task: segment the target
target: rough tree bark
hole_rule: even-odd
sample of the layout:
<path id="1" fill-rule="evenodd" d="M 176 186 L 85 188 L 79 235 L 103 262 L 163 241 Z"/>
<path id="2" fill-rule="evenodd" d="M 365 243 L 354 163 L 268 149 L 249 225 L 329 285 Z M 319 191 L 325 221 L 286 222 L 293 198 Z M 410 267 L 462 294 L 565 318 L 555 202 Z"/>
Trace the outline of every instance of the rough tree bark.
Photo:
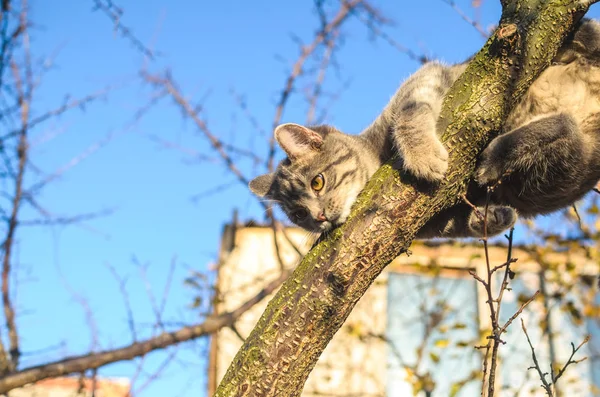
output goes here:
<path id="1" fill-rule="evenodd" d="M 439 122 L 445 130 L 444 141 L 450 153 L 450 166 L 445 180 L 438 188 L 418 189 L 388 165 L 383 166 L 373 177 L 360 196 L 347 222 L 309 252 L 272 300 L 231 364 L 215 396 L 299 396 L 307 378 L 323 350 L 367 289 L 389 262 L 408 249 L 417 231 L 434 215 L 460 201 L 472 176 L 477 156 L 495 133 L 499 132 L 508 112 L 543 69 L 548 66 L 565 36 L 577 21 L 596 0 L 501 0 L 503 10 L 499 26 L 447 95 Z"/>

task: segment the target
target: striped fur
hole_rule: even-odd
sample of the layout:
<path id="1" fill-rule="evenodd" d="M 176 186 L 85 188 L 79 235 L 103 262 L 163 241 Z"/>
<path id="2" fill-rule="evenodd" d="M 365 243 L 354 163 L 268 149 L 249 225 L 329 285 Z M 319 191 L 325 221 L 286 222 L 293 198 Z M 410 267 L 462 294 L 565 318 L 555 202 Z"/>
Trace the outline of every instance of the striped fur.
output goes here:
<path id="1" fill-rule="evenodd" d="M 288 154 L 288 158 L 281 162 L 274 173 L 261 176 L 250 182 L 250 189 L 256 194 L 279 202 L 283 210 L 293 222 L 307 230 L 317 232 L 326 231 L 344 222 L 349 215 L 351 206 L 368 180 L 381 164 L 375 151 L 359 136 L 346 135 L 329 126 L 319 126 L 308 128 L 292 124 L 284 124 L 275 131 L 279 143 L 290 137 L 291 133 L 285 133 L 294 128 L 299 135 L 304 128 L 306 134 L 317 132 L 323 139 L 322 145 L 318 148 L 302 145 L 303 136 L 297 135 L 289 139 L 284 149 Z M 324 176 L 324 187 L 318 193 L 311 188 L 311 179 L 320 174 Z M 290 158 L 290 153 L 295 151 L 300 145 L 306 150 L 303 154 Z M 293 138 L 297 139 L 296 145 L 289 146 Z M 306 217 L 298 216 L 298 211 L 303 215 L 302 211 L 306 211 Z M 321 213 L 325 219 L 318 221 Z"/>

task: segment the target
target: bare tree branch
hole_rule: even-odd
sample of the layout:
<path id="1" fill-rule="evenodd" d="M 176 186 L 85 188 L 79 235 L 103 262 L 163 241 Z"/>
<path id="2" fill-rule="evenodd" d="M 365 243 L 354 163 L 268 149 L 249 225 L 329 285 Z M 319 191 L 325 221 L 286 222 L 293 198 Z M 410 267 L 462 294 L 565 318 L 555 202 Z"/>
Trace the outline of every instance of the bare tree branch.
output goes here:
<path id="1" fill-rule="evenodd" d="M 380 28 L 372 19 L 368 18 L 368 16 L 358 15 L 358 17 L 368 28 L 374 36 L 379 37 L 385 41 L 391 46 L 400 52 L 405 54 L 411 59 L 422 64 L 428 62 L 430 59 L 426 55 L 417 53 L 405 46 L 401 44 Z"/>
<path id="2" fill-rule="evenodd" d="M 306 125 L 312 125 L 315 121 L 315 114 L 317 106 L 317 102 L 322 92 L 322 87 L 327 69 L 331 60 L 335 46 L 336 39 L 339 32 L 336 30 L 332 32 L 331 37 L 327 42 L 325 52 L 321 61 L 318 74 L 311 93 L 309 97 L 309 109 L 307 113 Z"/>
<path id="3" fill-rule="evenodd" d="M 127 292 L 126 285 L 126 279 L 121 278 L 116 269 L 112 265 L 107 263 L 106 265 L 112 275 L 118 283 L 120 292 L 124 303 L 127 315 L 129 329 L 130 329 L 132 341 L 137 343 L 137 335 L 133 312 L 130 301 L 129 296 Z"/>
<path id="4" fill-rule="evenodd" d="M 275 127 L 280 124 L 285 106 L 294 88 L 295 81 L 303 72 L 303 67 L 305 63 L 314 51 L 324 42 L 330 34 L 342 24 L 356 7 L 364 2 L 364 0 L 352 0 L 350 1 L 342 1 L 342 5 L 337 13 L 316 35 L 312 43 L 302 47 L 300 55 L 292 67 L 291 72 L 287 78 L 276 107 L 275 114 L 272 124 L 272 131 L 274 131 Z M 272 171 L 274 166 L 275 146 L 275 140 L 272 135 L 269 141 L 269 152 L 266 165 L 269 171 Z"/>
<path id="5" fill-rule="evenodd" d="M 62 105 L 56 108 L 46 112 L 29 120 L 28 127 L 32 128 L 54 117 L 59 116 L 72 109 L 78 108 L 83 109 L 90 103 L 99 99 L 103 98 L 111 91 L 119 87 L 120 86 L 110 86 L 78 99 L 71 100 L 67 97 Z M 0 138 L 0 142 L 19 135 L 20 133 L 20 129 L 5 134 Z"/>
<path id="6" fill-rule="evenodd" d="M 586 360 L 587 357 L 577 360 L 572 359 L 582 346 L 589 342 L 591 335 L 587 335 L 581 343 L 577 347 L 571 342 L 572 351 L 570 356 L 565 364 L 559 371 L 557 375 L 552 375 L 551 376 L 551 381 L 546 380 L 548 373 L 543 371 L 536 355 L 535 350 L 531 341 L 523 320 L 522 318 L 521 320 L 522 329 L 525 335 L 531 351 L 532 358 L 534 365 L 527 369 L 534 369 L 537 371 L 539 378 L 542 383 L 542 387 L 546 393 L 548 397 L 554 397 L 557 392 L 556 388 L 556 384 L 570 365 L 579 363 Z M 550 372 L 553 374 L 554 370 L 552 367 Z"/>
<path id="7" fill-rule="evenodd" d="M 121 19 L 124 13 L 122 8 L 117 6 L 112 0 L 93 0 L 95 6 L 94 10 L 101 10 L 113 23 L 114 30 L 130 41 L 134 47 L 151 60 L 154 60 L 155 56 L 153 51 L 142 43 L 133 33 L 130 29 L 121 22 Z"/>
<path id="8" fill-rule="evenodd" d="M 476 20 L 472 19 L 465 14 L 463 10 L 459 7 L 454 0 L 442 0 L 456 11 L 459 16 L 466 22 L 470 25 L 474 27 L 481 36 L 485 39 L 489 38 L 489 33 L 485 31 L 485 30 Z"/>
<path id="9" fill-rule="evenodd" d="M 128 360 L 145 355 L 150 352 L 188 341 L 213 333 L 222 328 L 230 326 L 243 314 L 264 298 L 274 292 L 288 276 L 290 272 L 283 272 L 278 278 L 266 284 L 264 288 L 251 298 L 232 311 L 216 315 L 208 316 L 203 322 L 196 325 L 187 326 L 175 331 L 161 333 L 155 337 L 120 348 L 94 353 L 89 353 L 78 356 L 69 357 L 62 360 L 20 370 L 16 373 L 6 375 L 0 378 L 0 394 L 21 386 L 48 378 L 81 372 L 85 370 L 97 368 L 116 362 Z"/>
<path id="10" fill-rule="evenodd" d="M 238 179 L 242 184 L 247 185 L 249 181 L 239 168 L 235 163 L 232 158 L 227 152 L 223 143 L 217 136 L 210 131 L 205 121 L 200 118 L 199 111 L 193 107 L 189 101 L 187 101 L 183 95 L 175 85 L 171 77 L 168 73 L 163 77 L 156 75 L 151 75 L 142 70 L 142 75 L 145 80 L 153 85 L 166 90 L 176 103 L 180 107 L 184 114 L 191 118 L 202 133 L 207 137 L 213 148 L 220 156 L 226 164 L 228 168 Z"/>
<path id="11" fill-rule="evenodd" d="M 25 61 L 24 82 L 15 63 L 11 61 L 11 67 L 15 81 L 21 113 L 21 126 L 16 154 L 18 163 L 13 196 L 12 207 L 5 239 L 2 243 L 3 254 L 2 269 L 2 299 L 10 346 L 10 362 L 7 370 L 11 372 L 16 370 L 19 364 L 20 350 L 14 307 L 11 296 L 10 287 L 10 278 L 12 254 L 15 234 L 17 228 L 18 216 L 22 201 L 24 175 L 27 162 L 29 118 L 32 94 L 32 82 L 30 50 L 28 34 L 25 28 L 27 24 L 27 2 L 23 0 L 20 18 L 20 24 L 23 30 L 23 45 L 25 53 Z"/>

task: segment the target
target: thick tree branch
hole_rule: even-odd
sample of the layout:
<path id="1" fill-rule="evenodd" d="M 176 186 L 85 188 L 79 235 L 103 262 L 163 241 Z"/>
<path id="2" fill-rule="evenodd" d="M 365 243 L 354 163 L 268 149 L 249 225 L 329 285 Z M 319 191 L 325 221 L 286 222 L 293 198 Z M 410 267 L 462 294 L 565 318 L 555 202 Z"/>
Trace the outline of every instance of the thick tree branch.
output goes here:
<path id="1" fill-rule="evenodd" d="M 489 141 L 493 133 L 499 132 L 508 112 L 532 82 L 550 62 L 564 38 L 593 1 L 559 0 L 505 0 L 503 12 L 498 28 L 447 95 L 440 121 L 445 131 L 443 139 L 450 154 L 450 166 L 445 181 L 437 188 L 417 186 L 408 176 L 400 175 L 389 165 L 383 166 L 373 177 L 359 197 L 347 222 L 309 252 L 269 304 L 256 326 L 234 359 L 216 392 L 216 396 L 299 396 L 307 378 L 323 350 L 350 313 L 356 303 L 389 262 L 408 249 L 418 230 L 437 213 L 456 204 L 465 193 L 474 170 L 477 156 Z"/>

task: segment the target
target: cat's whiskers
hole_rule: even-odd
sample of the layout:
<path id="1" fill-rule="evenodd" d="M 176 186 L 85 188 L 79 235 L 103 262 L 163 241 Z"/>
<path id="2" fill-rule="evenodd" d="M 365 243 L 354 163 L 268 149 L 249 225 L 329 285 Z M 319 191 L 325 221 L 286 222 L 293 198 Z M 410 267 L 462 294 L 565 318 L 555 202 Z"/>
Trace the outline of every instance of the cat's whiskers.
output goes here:
<path id="1" fill-rule="evenodd" d="M 313 232 L 307 231 L 304 229 L 300 229 L 304 231 L 306 231 L 305 232 L 300 241 L 299 247 L 302 251 L 302 248 L 307 246 L 310 241 L 311 245 L 313 243 L 315 239 L 314 234 Z"/>

